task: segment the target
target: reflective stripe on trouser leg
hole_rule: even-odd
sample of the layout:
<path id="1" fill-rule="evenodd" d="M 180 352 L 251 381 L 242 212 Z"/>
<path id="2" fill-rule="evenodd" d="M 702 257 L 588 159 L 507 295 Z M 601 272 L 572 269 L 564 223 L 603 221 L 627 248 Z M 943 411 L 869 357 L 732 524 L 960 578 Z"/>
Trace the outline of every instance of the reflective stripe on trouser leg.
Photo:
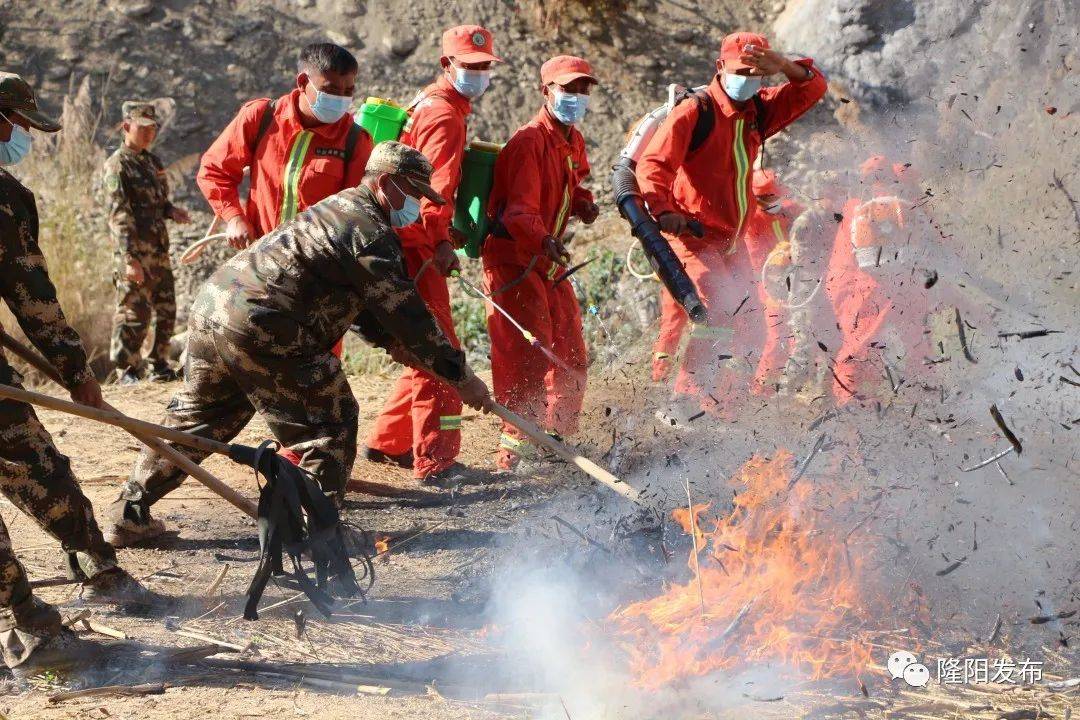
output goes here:
<path id="1" fill-rule="evenodd" d="M 719 349 L 729 349 L 732 345 L 734 337 L 734 332 L 732 328 L 724 326 L 712 326 L 701 324 L 694 324 L 691 330 L 690 337 L 691 341 L 708 341 L 712 343 Z"/>
<path id="2" fill-rule="evenodd" d="M 440 429 L 441 431 L 461 430 L 462 415 L 445 415 L 439 417 Z"/>

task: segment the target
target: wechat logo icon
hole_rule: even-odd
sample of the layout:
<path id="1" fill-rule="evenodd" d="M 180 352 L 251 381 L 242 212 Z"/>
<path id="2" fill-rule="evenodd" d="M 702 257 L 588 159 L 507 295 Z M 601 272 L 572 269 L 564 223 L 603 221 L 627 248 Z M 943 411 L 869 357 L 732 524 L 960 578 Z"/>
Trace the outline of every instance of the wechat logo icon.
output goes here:
<path id="1" fill-rule="evenodd" d="M 914 654 L 907 651 L 896 651 L 891 654 L 886 664 L 892 679 L 903 679 L 910 687 L 923 687 L 928 684 L 930 677 L 929 669 L 918 661 Z"/>

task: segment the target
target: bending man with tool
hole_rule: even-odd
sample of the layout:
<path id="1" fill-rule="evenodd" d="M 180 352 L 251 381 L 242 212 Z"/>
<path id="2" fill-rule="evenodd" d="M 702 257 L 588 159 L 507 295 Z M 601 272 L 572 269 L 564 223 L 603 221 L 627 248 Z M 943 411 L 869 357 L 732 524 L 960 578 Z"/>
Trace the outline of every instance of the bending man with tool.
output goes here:
<path id="1" fill-rule="evenodd" d="M 258 410 L 278 440 L 300 455 L 300 466 L 314 474 L 325 493 L 337 499 L 343 494 L 356 454 L 358 405 L 332 346 L 352 325 L 402 363 L 426 367 L 455 387 L 466 405 L 487 411 L 490 401 L 488 390 L 465 363 L 464 354 L 448 341 L 406 274 L 396 229 L 416 222 L 420 197 L 445 203 L 429 184 L 433 166 L 418 151 L 396 142 L 384 142 L 373 150 L 361 185 L 329 197 L 278 228 L 219 268 L 196 297 L 191 311 L 184 388 L 169 402 L 164 425 L 226 442 L 238 434 Z M 149 513 L 151 505 L 182 483 L 184 473 L 146 452 L 137 461 L 114 511 L 116 542 L 126 544 L 160 535 L 165 527 Z M 183 452 L 200 463 L 206 454 L 184 448 Z"/>
<path id="2" fill-rule="evenodd" d="M 151 102 L 128 101 L 123 103 L 123 142 L 105 164 L 104 185 L 107 196 L 108 225 L 115 247 L 114 281 L 117 292 L 117 308 L 114 317 L 110 353 L 120 385 L 139 382 L 140 351 L 148 331 L 152 314 L 154 319 L 154 340 L 149 356 L 151 363 L 149 380 L 161 382 L 178 379 L 168 362 L 169 343 L 172 338 L 176 312 L 173 273 L 169 256 L 169 238 L 165 220 L 170 219 L 180 223 L 191 222 L 187 210 L 171 203 L 163 163 L 149 149 L 157 135 L 158 121 L 155 107 Z"/>
<path id="3" fill-rule="evenodd" d="M 69 574 L 82 582 L 91 595 L 119 600 L 145 598 L 145 590 L 117 565 L 115 551 L 102 537 L 89 502 L 71 471 L 69 459 L 60 453 L 30 405 L 10 400 L 0 401 L 0 491 L 58 541 L 68 556 Z M 38 218 L 34 194 L 6 171 L 0 168 L 0 295 L 28 338 L 52 363 L 75 402 L 100 408 L 102 402 L 101 389 L 88 366 L 85 350 L 77 333 L 67 323 L 38 244 Z M 33 596 L 25 571 L 14 554 L 6 526 L 0 518 L 0 651 L 6 666 L 32 675 L 65 660 L 88 659 L 95 645 L 86 646 L 62 626 L 58 611 Z M 58 132 L 60 125 L 39 111 L 31 87 L 16 74 L 0 73 L 0 165 L 13 166 L 28 154 L 32 141 L 31 128 L 45 132 Z M 0 351 L 0 383 L 19 386 L 19 377 Z"/>
<path id="4" fill-rule="evenodd" d="M 350 110 L 359 65 L 353 55 L 342 47 L 328 43 L 313 43 L 301 48 L 297 65 L 296 86 L 289 94 L 275 99 L 262 98 L 247 102 L 202 157 L 196 181 L 215 214 L 214 229 L 219 219 L 226 223 L 225 237 L 234 248 L 242 249 L 302 211 L 335 193 L 359 185 L 373 145 L 369 134 L 355 122 Z M 239 189 L 249 168 L 250 193 L 245 205 L 240 198 Z M 280 454 L 298 463 L 300 455 L 285 446 Z M 343 341 L 340 337 L 333 354 L 341 357 Z"/>
<path id="5" fill-rule="evenodd" d="M 419 150 L 434 166 L 430 185 L 450 202 L 442 205 L 422 198 L 419 221 L 398 231 L 409 276 L 451 344 L 460 348 L 454 329 L 446 277 L 459 268 L 451 225 L 466 143 L 466 123 L 473 104 L 489 86 L 491 65 L 501 59 L 494 55 L 492 34 L 482 27 L 470 25 L 451 28 L 442 35 L 441 76 L 419 93 L 412 104 L 401 142 Z M 391 392 L 368 437 L 364 451 L 366 459 L 413 469 L 415 477 L 426 484 L 449 486 L 459 484 L 468 470 L 455 460 L 460 449 L 461 400 L 453 388 L 423 370 L 407 367 Z"/>
<path id="6" fill-rule="evenodd" d="M 511 313 L 543 348 L 549 348 L 562 362 L 554 362 L 508 319 L 489 304 L 488 317 L 494 387 L 497 401 L 544 426 L 553 435 L 576 433 L 587 377 L 587 354 L 583 336 L 581 311 L 571 283 L 558 281 L 570 257 L 561 240 L 572 215 L 589 224 L 596 220 L 598 209 L 590 192 L 580 184 L 590 174 L 584 139 L 577 127 L 584 117 L 592 88 L 598 83 L 588 62 L 578 57 L 557 56 L 541 66 L 541 89 L 545 102 L 536 117 L 513 135 L 496 160 L 494 182 L 486 211 L 493 227 L 482 248 L 485 279 L 492 298 Z M 508 423 L 504 423 L 497 462 L 499 469 L 512 470 L 529 450 L 525 435 Z"/>
<path id="7" fill-rule="evenodd" d="M 747 318 L 737 311 L 745 296 L 748 261 L 739 248 L 753 204 L 749 176 L 764 139 L 788 126 L 820 100 L 826 90 L 826 81 L 810 59 L 794 61 L 771 49 L 765 36 L 742 32 L 725 36 L 716 65 L 717 75 L 696 101 L 676 104 L 650 141 L 636 166 L 636 175 L 643 197 L 696 286 L 707 309 L 707 323 L 694 326 L 675 385 L 676 405 L 669 414 L 678 425 L 705 409 L 726 416 L 734 413 L 728 399 L 746 392 L 753 369 L 742 354 Z M 665 319 L 683 311 L 665 291 L 661 307 Z M 781 72 L 789 81 L 777 87 L 761 88 L 762 78 Z M 688 221 L 697 219 L 704 227 L 704 238 L 694 237 L 688 230 Z M 749 370 L 740 381 L 729 372 L 717 382 L 720 370 L 744 367 Z M 716 389 L 716 403 L 708 397 Z"/>

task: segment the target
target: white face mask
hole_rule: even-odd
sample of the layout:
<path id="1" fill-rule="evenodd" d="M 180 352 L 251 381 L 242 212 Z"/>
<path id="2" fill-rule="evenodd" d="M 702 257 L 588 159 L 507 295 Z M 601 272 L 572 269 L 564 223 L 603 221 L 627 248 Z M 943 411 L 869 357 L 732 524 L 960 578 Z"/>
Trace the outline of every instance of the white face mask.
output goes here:
<path id="1" fill-rule="evenodd" d="M 30 132 L 19 125 L 12 123 L 10 140 L 0 142 L 0 165 L 9 166 L 17 164 L 28 155 L 32 147 L 33 137 Z M 10 121 L 6 115 L 0 114 L 6 120 Z"/>
<path id="2" fill-rule="evenodd" d="M 348 112 L 353 100 L 352 96 L 336 96 L 316 90 L 316 100 L 310 104 L 311 112 L 320 122 L 329 124 L 336 122 Z"/>
<path id="3" fill-rule="evenodd" d="M 460 68 L 451 64 L 453 77 L 451 81 L 457 91 L 463 96 L 471 100 L 478 98 L 487 90 L 490 85 L 491 74 L 490 70 L 475 70 Z"/>
<path id="4" fill-rule="evenodd" d="M 421 207 L 419 200 L 406 193 L 400 187 L 394 180 L 389 181 L 404 195 L 404 206 L 400 209 L 391 208 L 389 211 L 391 226 L 397 228 L 405 227 L 414 223 L 419 219 Z"/>
<path id="5" fill-rule="evenodd" d="M 574 125 L 582 121 L 587 111 L 591 95 L 566 92 L 558 88 L 552 91 L 549 107 L 559 121 L 567 125 Z"/>

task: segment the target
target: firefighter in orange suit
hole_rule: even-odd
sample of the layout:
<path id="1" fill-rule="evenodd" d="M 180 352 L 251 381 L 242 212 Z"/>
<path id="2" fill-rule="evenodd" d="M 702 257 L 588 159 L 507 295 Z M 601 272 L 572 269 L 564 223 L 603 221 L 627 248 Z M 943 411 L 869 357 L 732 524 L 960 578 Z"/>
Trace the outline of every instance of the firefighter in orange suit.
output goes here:
<path id="1" fill-rule="evenodd" d="M 824 288 L 832 304 L 842 339 L 833 361 L 833 395 L 838 406 L 853 401 L 878 401 L 895 391 L 905 372 L 913 369 L 929 349 L 925 323 L 929 308 L 926 290 L 916 270 L 919 256 L 932 231 L 928 220 L 904 194 L 910 173 L 904 165 L 890 165 L 884 157 L 876 154 L 863 163 L 860 170 L 863 184 L 869 187 L 869 201 L 850 200 L 844 210 L 845 219 L 837 233 Z"/>
<path id="2" fill-rule="evenodd" d="M 409 107 L 410 116 L 400 141 L 421 151 L 434 165 L 431 185 L 450 202 L 442 206 L 422 200 L 420 222 L 399 231 L 407 268 L 431 312 L 454 347 L 460 347 L 454 329 L 446 277 L 459 266 L 452 239 L 453 200 L 459 184 L 466 142 L 467 118 L 474 102 L 488 88 L 492 63 L 501 61 L 494 53 L 492 33 L 477 25 L 449 28 L 442 36 L 441 75 L 417 95 Z M 446 487 L 461 483 L 468 470 L 455 461 L 460 448 L 461 400 L 456 391 L 427 372 L 407 367 L 388 397 L 367 440 L 364 456 L 369 460 L 413 468 L 414 476 L 427 484 Z"/>
<path id="3" fill-rule="evenodd" d="M 725 417 L 733 412 L 732 399 L 748 390 L 748 380 L 755 370 L 746 354 L 747 317 L 740 306 L 750 269 L 741 241 L 753 207 L 749 177 L 763 140 L 796 120 L 822 98 L 826 90 L 826 81 L 810 59 L 792 60 L 772 50 L 764 36 L 741 31 L 724 37 L 716 65 L 717 73 L 700 102 L 683 102 L 675 106 L 656 132 L 636 165 L 636 176 L 645 201 L 695 284 L 708 310 L 708 322 L 693 326 L 675 385 L 676 406 L 671 409 L 678 425 L 704 409 Z M 665 291 L 663 295 L 661 336 L 655 348 L 660 351 L 675 314 L 683 312 Z M 690 148 L 702 114 L 712 121 L 706 137 L 698 147 Z M 761 88 L 762 77 L 782 73 L 788 81 L 776 87 Z M 696 219 L 704 228 L 704 237 L 697 238 L 688 231 L 690 219 Z"/>
<path id="4" fill-rule="evenodd" d="M 485 280 L 491 294 L 536 339 L 534 344 L 492 307 L 487 308 L 494 389 L 497 401 L 545 426 L 554 436 L 576 432 L 586 385 L 587 352 L 583 336 L 581 311 L 571 283 L 561 278 L 570 257 L 561 239 L 572 216 L 591 224 L 599 214 L 591 192 L 580 184 L 590 173 L 584 139 L 578 127 L 584 117 L 596 79 L 588 62 L 576 56 L 557 56 L 541 66 L 541 90 L 546 102 L 534 118 L 515 133 L 498 156 L 487 212 L 493 228 L 482 249 Z M 521 432 L 504 422 L 497 461 L 498 468 L 511 471 L 532 450 Z"/>

